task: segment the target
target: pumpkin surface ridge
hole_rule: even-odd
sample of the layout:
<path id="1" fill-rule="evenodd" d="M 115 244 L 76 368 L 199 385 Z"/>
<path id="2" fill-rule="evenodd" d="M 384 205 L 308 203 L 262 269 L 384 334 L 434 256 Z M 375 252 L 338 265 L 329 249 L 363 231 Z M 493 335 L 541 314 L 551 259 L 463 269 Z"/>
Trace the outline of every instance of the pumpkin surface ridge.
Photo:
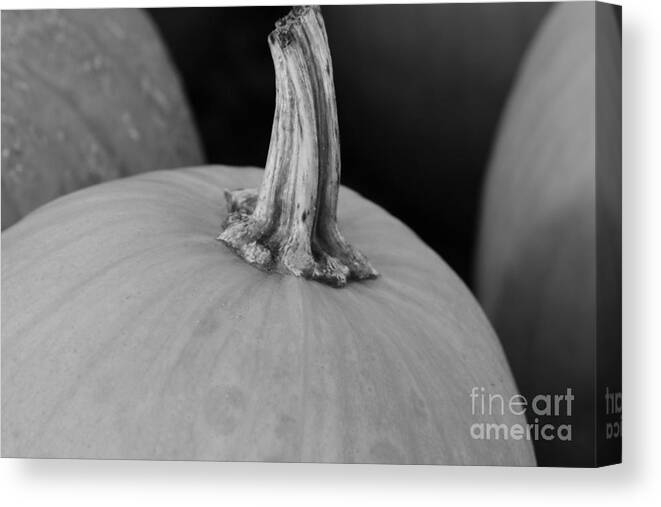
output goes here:
<path id="1" fill-rule="evenodd" d="M 78 293 L 82 287 L 89 284 L 90 281 L 98 280 L 100 274 L 110 275 L 111 269 L 125 264 L 127 259 L 118 259 L 117 261 L 101 269 L 97 272 L 92 274 L 88 279 L 78 282 L 73 286 L 67 288 L 67 293 L 64 294 L 63 301 L 59 300 L 53 302 L 54 308 L 39 308 L 38 311 L 45 314 L 53 315 L 53 318 L 57 318 L 57 312 L 61 311 L 65 305 L 72 305 L 72 301 L 65 297 L 71 294 L 77 294 L 80 299 L 84 298 L 85 294 Z M 146 301 L 144 306 L 133 310 L 134 314 L 139 314 L 145 311 L 147 307 L 156 303 L 154 300 Z M 16 330 L 17 334 L 27 334 L 32 330 L 28 324 Z M 32 325 L 48 326 L 48 321 L 42 322 L 32 322 Z M 33 349 L 44 344 L 41 343 L 33 343 Z M 174 288 L 176 282 L 173 282 L 171 288 Z M 53 336 L 50 340 L 57 340 Z M 108 295 L 107 298 L 112 298 L 112 295 Z M 126 285 L 131 285 L 130 280 Z M 130 321 L 126 326 L 131 326 Z M 24 355 L 28 355 L 26 352 Z"/>
<path id="2" fill-rule="evenodd" d="M 99 273 L 103 272 L 107 276 L 111 276 L 111 267 L 116 267 L 122 263 L 126 264 L 126 259 L 121 259 L 111 266 L 107 266 L 91 276 L 89 280 L 81 282 L 72 287 L 68 288 L 69 293 L 75 293 L 83 286 L 87 284 L 91 280 L 99 280 Z M 70 305 L 73 303 L 69 300 L 67 300 L 63 303 L 59 301 L 54 302 L 58 306 L 55 308 L 44 308 L 37 310 L 49 315 L 56 315 L 58 311 L 60 311 L 63 305 Z M 16 333 L 25 335 L 31 331 L 29 325 L 18 329 Z M 139 310 L 135 310 L 134 312 L 137 316 L 146 309 L 143 307 Z M 39 324 L 46 326 L 48 325 L 48 321 L 33 323 L 34 325 Z M 196 269 L 197 271 L 204 272 L 204 266 Z M 181 282 L 173 282 L 170 288 L 174 288 L 176 284 Z M 78 299 L 83 299 L 85 295 L 81 294 Z M 128 281 L 126 285 L 130 286 L 132 284 Z M 155 303 L 152 301 L 147 303 L 148 305 Z M 40 344 L 34 344 L 34 347 L 38 347 Z"/>

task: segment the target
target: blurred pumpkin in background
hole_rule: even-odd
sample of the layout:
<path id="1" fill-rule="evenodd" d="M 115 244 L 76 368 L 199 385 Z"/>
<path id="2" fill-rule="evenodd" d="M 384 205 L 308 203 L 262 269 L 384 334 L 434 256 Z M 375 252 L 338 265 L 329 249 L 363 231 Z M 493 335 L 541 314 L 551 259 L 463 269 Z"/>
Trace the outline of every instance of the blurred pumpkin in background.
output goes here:
<path id="1" fill-rule="evenodd" d="M 176 72 L 150 19 L 143 11 L 135 9 L 2 11 L 2 228 L 7 227 L 38 206 L 58 196 L 91 184 L 144 171 L 201 163 L 203 158 L 195 127 Z"/>
<path id="2" fill-rule="evenodd" d="M 602 437 L 603 428 L 595 426 L 596 416 L 605 412 L 601 404 L 605 379 L 609 379 L 611 391 L 618 391 L 621 348 L 621 141 L 620 35 L 612 6 L 589 3 L 567 3 L 555 7 L 543 25 L 525 59 L 502 122 L 485 184 L 476 274 L 478 298 L 492 322 L 504 346 L 518 385 L 524 395 L 561 394 L 571 387 L 577 399 L 571 417 L 550 417 L 544 422 L 574 425 L 572 442 L 538 440 L 535 446 L 540 464 L 594 465 L 596 433 Z"/>

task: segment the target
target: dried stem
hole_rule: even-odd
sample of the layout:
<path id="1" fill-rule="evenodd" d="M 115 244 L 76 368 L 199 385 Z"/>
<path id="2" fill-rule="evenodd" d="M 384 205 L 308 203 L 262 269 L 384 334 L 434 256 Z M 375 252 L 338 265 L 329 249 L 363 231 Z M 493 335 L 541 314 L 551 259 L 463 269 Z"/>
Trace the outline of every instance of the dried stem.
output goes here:
<path id="1" fill-rule="evenodd" d="M 218 238 L 247 262 L 263 270 L 280 272 L 319 281 L 335 287 L 343 287 L 348 281 L 375 278 L 378 274 L 363 254 L 347 243 L 339 231 L 337 223 L 337 206 L 340 177 L 340 154 L 338 124 L 330 54 L 325 28 L 319 7 L 294 7 L 289 14 L 277 22 L 275 30 L 268 37 L 276 75 L 276 108 L 265 174 L 260 189 L 225 190 L 229 215 Z"/>

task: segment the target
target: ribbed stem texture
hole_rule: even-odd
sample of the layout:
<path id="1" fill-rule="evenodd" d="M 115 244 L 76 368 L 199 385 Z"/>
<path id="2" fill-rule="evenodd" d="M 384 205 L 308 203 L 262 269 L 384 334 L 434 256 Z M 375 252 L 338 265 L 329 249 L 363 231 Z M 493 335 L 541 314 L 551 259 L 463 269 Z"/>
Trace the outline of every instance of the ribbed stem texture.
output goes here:
<path id="1" fill-rule="evenodd" d="M 324 23 L 318 6 L 308 7 L 294 7 L 290 13 L 279 21 L 268 39 L 276 73 L 276 108 L 264 179 L 259 189 L 225 190 L 229 215 L 218 238 L 247 262 L 263 270 L 274 271 L 319 281 L 335 287 L 343 287 L 348 281 L 374 278 L 379 275 L 363 254 L 347 243 L 339 231 L 337 223 L 337 205 L 340 180 L 340 153 L 338 124 L 330 54 Z"/>

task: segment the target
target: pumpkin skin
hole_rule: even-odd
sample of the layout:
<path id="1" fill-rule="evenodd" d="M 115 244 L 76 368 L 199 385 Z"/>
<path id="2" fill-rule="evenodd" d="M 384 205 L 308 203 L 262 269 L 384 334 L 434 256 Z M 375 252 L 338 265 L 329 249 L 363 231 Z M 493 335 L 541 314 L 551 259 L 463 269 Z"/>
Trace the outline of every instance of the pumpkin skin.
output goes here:
<path id="1" fill-rule="evenodd" d="M 56 11 L 2 11 L 2 229 L 8 227 L 34 208 L 58 196 L 95 183 L 140 172 L 199 164 L 203 159 L 195 128 L 176 73 L 152 23 L 142 11 L 134 9 L 74 10 Z"/>
<path id="2" fill-rule="evenodd" d="M 255 270 L 214 238 L 227 214 L 222 189 L 258 186 L 264 171 L 223 167 L 208 167 L 148 173 L 91 187 L 52 201 L 2 233 L 2 447 L 4 456 L 164 459 L 535 465 L 532 447 L 527 440 L 471 440 L 470 425 L 482 418 L 471 415 L 470 388 L 481 385 L 509 397 L 517 392 L 498 339 L 469 291 L 440 258 L 397 219 L 345 187 L 340 190 L 339 221 L 346 236 L 370 257 L 382 275 L 377 279 L 336 289 L 300 278 Z M 504 424 L 524 423 L 523 417 L 509 415 L 484 419 Z"/>
<path id="3" fill-rule="evenodd" d="M 601 385 L 615 391 L 621 354 L 621 206 L 621 146 L 620 142 L 621 108 L 619 56 L 620 38 L 612 6 L 578 2 L 557 5 L 549 15 L 527 57 L 510 100 L 492 158 L 485 187 L 476 276 L 478 297 L 504 346 L 517 382 L 524 396 L 563 392 L 571 386 L 576 397 L 574 415 L 559 423 L 573 423 L 573 442 L 539 441 L 536 449 L 539 465 L 595 466 L 595 403 L 602 403 Z"/>

